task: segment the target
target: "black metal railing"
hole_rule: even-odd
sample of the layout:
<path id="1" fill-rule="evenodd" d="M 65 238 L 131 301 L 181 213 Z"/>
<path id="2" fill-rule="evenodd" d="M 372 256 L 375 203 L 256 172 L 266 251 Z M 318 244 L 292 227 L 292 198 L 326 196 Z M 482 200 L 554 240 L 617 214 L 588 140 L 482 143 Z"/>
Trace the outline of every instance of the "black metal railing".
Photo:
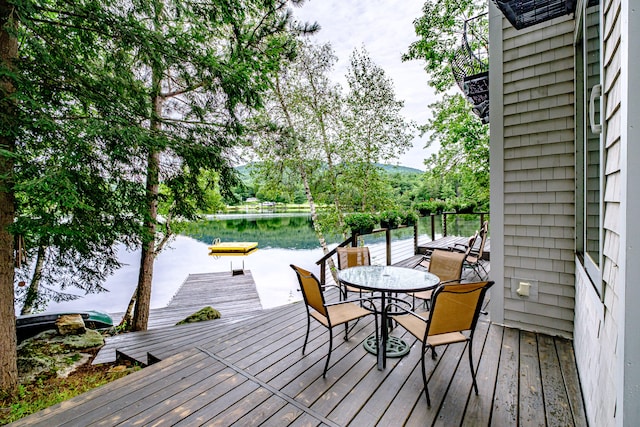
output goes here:
<path id="1" fill-rule="evenodd" d="M 365 234 L 354 233 L 344 241 L 337 245 L 337 247 L 331 250 L 315 263 L 320 266 L 320 282 L 323 287 L 335 280 L 331 267 L 335 269 L 334 255 L 336 255 L 338 247 L 353 246 L 358 246 L 366 235 L 378 235 L 384 232 L 384 249 L 378 254 L 372 251 L 372 258 L 382 258 L 380 261 L 386 265 L 391 265 L 394 256 L 399 254 L 408 258 L 418 254 L 419 238 L 419 227 L 417 223 L 412 226 L 402 226 L 393 229 L 385 228 L 379 228 Z M 441 215 L 442 221 L 442 237 L 447 237 L 449 234 L 449 222 L 452 216 L 465 215 L 477 215 L 479 218 L 478 229 L 480 229 L 489 213 L 485 212 L 462 213 L 452 212 L 444 212 L 439 214 L 430 214 L 430 225 L 429 236 L 432 241 L 436 240 L 436 221 Z M 410 248 L 408 243 L 403 244 L 399 244 L 400 239 L 394 239 L 394 231 L 404 229 L 413 227 L 413 240 Z M 406 234 L 402 240 L 406 242 Z M 329 264 L 329 272 L 326 264 Z M 328 282 L 327 277 L 331 277 Z"/>

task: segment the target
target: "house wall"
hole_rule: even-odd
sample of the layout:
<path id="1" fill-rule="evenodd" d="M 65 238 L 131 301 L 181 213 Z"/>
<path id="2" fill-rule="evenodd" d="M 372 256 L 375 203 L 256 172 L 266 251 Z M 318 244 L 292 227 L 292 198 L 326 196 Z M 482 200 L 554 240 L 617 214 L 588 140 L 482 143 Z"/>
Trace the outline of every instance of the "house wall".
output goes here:
<path id="1" fill-rule="evenodd" d="M 624 385 L 626 376 L 624 358 L 625 351 L 624 326 L 626 316 L 625 291 L 626 280 L 624 276 L 626 228 L 624 211 L 625 193 L 625 158 L 622 154 L 625 150 L 625 106 L 623 102 L 625 89 L 625 75 L 622 71 L 622 53 L 621 39 L 622 25 L 620 0 L 602 2 L 601 26 L 602 51 L 601 55 L 603 96 L 602 104 L 604 128 L 603 147 L 604 178 L 602 236 L 603 240 L 602 261 L 602 300 L 596 293 L 580 263 L 576 261 L 576 303 L 575 337 L 574 344 L 578 369 L 581 374 L 581 380 L 586 410 L 592 425 L 604 426 L 623 425 L 638 425 L 622 415 L 625 399 Z"/>
<path id="2" fill-rule="evenodd" d="M 492 278 L 502 285 L 501 313 L 491 315 L 509 326 L 568 337 L 573 336 L 575 266 L 574 253 L 575 224 L 574 79 L 573 17 L 569 16 L 517 31 L 504 18 L 492 21 L 490 61 L 502 57 L 502 79 L 497 90 L 492 76 L 491 111 L 492 178 L 496 179 L 494 167 L 501 168 L 502 200 L 492 199 L 492 209 L 497 201 L 502 205 L 501 224 L 497 230 L 492 211 Z M 503 254 L 498 271 L 494 269 L 494 241 L 496 236 L 502 240 Z M 516 292 L 522 281 L 530 284 L 530 296 L 522 297 Z M 501 35 L 501 51 L 496 53 L 496 24 Z M 496 104 L 501 104 L 502 114 L 496 118 Z M 501 127 L 502 139 L 496 131 L 496 122 Z M 492 179 L 492 195 L 496 188 Z M 491 5 L 491 17 L 496 9 Z"/>
<path id="3" fill-rule="evenodd" d="M 640 310 L 640 285 L 634 265 L 640 258 L 640 135 L 636 128 L 640 117 L 640 79 L 636 78 L 640 63 L 640 14 L 625 0 L 602 0 L 602 65 L 604 138 L 602 153 L 603 176 L 602 187 L 602 297 L 595 291 L 601 286 L 592 284 L 575 254 L 574 233 L 577 222 L 574 213 L 574 57 L 574 18 L 569 16 L 517 31 L 496 12 L 496 8 L 489 2 L 491 22 L 491 111 L 492 239 L 501 242 L 503 252 L 495 264 L 492 250 L 492 276 L 500 285 L 504 297 L 492 303 L 492 318 L 511 326 L 572 337 L 589 424 L 596 426 L 640 426 Z M 539 285 L 530 298 L 521 298 L 514 292 L 522 280 Z M 493 210 L 498 203 L 501 216 L 495 217 Z"/>
<path id="4" fill-rule="evenodd" d="M 603 147 L 604 155 L 604 180 L 603 257 L 602 262 L 603 300 L 596 299 L 590 283 L 586 280 L 578 280 L 576 287 L 577 292 L 575 352 L 588 416 L 592 425 L 613 426 L 640 426 L 640 335 L 638 331 L 640 315 L 637 305 L 640 295 L 635 264 L 640 253 L 637 243 L 640 238 L 640 226 L 638 220 L 640 213 L 640 171 L 638 167 L 640 156 L 640 137 L 636 129 L 640 108 L 636 99 L 640 90 L 634 71 L 640 67 L 640 16 L 625 1 L 610 0 L 602 2 L 602 54 L 604 129 Z M 582 277 L 582 267 L 577 264 L 577 276 Z"/>

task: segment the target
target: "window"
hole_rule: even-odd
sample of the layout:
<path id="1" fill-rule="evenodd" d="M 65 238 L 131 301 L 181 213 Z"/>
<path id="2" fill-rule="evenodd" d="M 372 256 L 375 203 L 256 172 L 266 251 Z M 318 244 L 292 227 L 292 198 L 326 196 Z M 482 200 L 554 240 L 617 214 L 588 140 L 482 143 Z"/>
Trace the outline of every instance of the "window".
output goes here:
<path id="1" fill-rule="evenodd" d="M 576 179 L 577 187 L 576 208 L 577 236 L 576 247 L 583 265 L 597 292 L 602 295 L 601 265 L 602 229 L 602 196 L 601 192 L 603 179 L 602 166 L 602 135 L 600 121 L 601 64 L 600 55 L 601 38 L 600 29 L 600 9 L 598 0 L 589 0 L 581 10 L 576 10 L 577 30 L 575 63 L 576 75 Z"/>

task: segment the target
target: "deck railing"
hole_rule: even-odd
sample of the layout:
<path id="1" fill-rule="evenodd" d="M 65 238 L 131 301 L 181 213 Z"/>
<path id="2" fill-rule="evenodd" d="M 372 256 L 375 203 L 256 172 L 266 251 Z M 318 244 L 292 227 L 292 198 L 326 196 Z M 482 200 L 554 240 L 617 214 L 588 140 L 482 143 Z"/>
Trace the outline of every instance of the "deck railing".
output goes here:
<path id="1" fill-rule="evenodd" d="M 399 261 L 407 259 L 419 253 L 418 249 L 419 243 L 419 228 L 417 223 L 413 226 L 402 226 L 393 229 L 385 228 L 374 229 L 371 233 L 363 234 L 354 233 L 347 239 L 339 244 L 316 262 L 320 267 L 320 271 L 319 278 L 323 287 L 327 285 L 335 283 L 335 267 L 337 258 L 335 258 L 337 247 L 354 246 L 358 246 L 364 244 L 364 239 L 368 236 L 374 236 L 384 233 L 384 244 L 381 249 L 379 244 L 375 244 L 371 249 L 372 263 L 390 265 Z M 479 228 L 480 228 L 489 212 L 460 213 L 454 212 L 445 212 L 441 214 L 430 214 L 430 232 L 428 235 L 431 241 L 436 240 L 436 220 L 439 215 L 442 215 L 442 237 L 448 237 L 448 222 L 450 217 L 458 215 L 479 215 Z M 413 239 L 412 244 L 407 243 L 406 235 L 403 239 L 394 239 L 395 231 L 404 229 L 413 227 Z"/>
<path id="2" fill-rule="evenodd" d="M 430 214 L 430 233 L 431 241 L 434 241 L 436 238 L 436 233 L 435 220 L 437 216 L 442 215 L 442 237 L 448 237 L 448 217 L 452 216 L 465 215 L 479 215 L 479 228 L 481 228 L 485 220 L 485 217 L 490 214 L 487 212 L 460 213 L 454 212 L 444 212 L 441 214 Z"/>
<path id="3" fill-rule="evenodd" d="M 384 259 L 383 263 L 386 265 L 391 265 L 394 258 L 394 249 L 397 251 L 395 255 L 402 253 L 407 257 L 413 256 L 417 252 L 418 240 L 418 227 L 417 224 L 413 226 L 402 226 L 393 229 L 383 228 L 374 229 L 371 233 L 364 234 L 354 233 L 346 240 L 342 242 L 315 263 L 320 266 L 320 281 L 322 286 L 326 286 L 328 282 L 333 282 L 335 279 L 332 273 L 331 269 L 335 269 L 335 257 L 338 247 L 352 246 L 355 247 L 359 245 L 364 236 L 384 233 L 385 237 L 383 252 L 372 250 L 371 255 L 372 259 L 378 259 L 382 256 Z M 413 242 L 410 248 L 408 248 L 406 243 L 402 245 L 394 245 L 393 232 L 394 231 L 413 227 Z M 326 268 L 329 263 L 329 269 Z M 409 253 L 407 253 L 407 249 L 409 249 Z"/>

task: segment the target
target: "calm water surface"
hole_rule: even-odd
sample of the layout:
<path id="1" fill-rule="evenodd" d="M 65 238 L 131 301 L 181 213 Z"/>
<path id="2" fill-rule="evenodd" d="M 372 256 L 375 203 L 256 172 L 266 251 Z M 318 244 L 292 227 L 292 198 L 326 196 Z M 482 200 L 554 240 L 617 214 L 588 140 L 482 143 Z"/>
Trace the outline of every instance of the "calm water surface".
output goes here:
<path id="1" fill-rule="evenodd" d="M 153 276 L 151 308 L 165 307 L 188 275 L 193 273 L 224 272 L 243 267 L 252 273 L 263 307 L 268 308 L 282 305 L 302 299 L 295 274 L 289 265 L 293 263 L 319 274 L 319 268 L 315 263 L 323 254 L 312 228 L 310 217 L 304 214 L 263 214 L 259 215 L 220 215 L 213 219 L 192 224 L 184 233 L 176 238 L 156 259 Z M 81 310 L 91 309 L 114 313 L 124 311 L 136 286 L 139 267 L 140 251 L 130 252 L 122 248 L 120 252 L 120 260 L 126 265 L 106 281 L 107 293 L 85 295 L 78 300 L 61 303 L 51 303 L 46 311 Z M 216 237 L 223 241 L 259 241 L 259 250 L 247 256 L 215 257 L 208 255 L 208 248 Z M 329 236 L 328 240 L 332 249 L 341 240 L 338 236 Z M 383 236 L 373 240 L 368 245 L 383 244 Z M 420 226 L 422 231 L 428 229 L 426 223 Z M 412 234 L 407 230 L 407 238 L 411 238 Z"/>
<path id="2" fill-rule="evenodd" d="M 192 225 L 185 234 L 179 236 L 157 257 L 154 267 L 151 308 L 165 307 L 184 280 L 192 273 L 229 272 L 232 267 L 250 269 L 264 309 L 300 300 L 301 296 L 297 289 L 297 279 L 289 264 L 294 263 L 318 273 L 315 262 L 322 257 L 322 251 L 313 232 L 308 214 L 291 215 L 238 215 L 220 216 L 216 219 Z M 50 303 L 47 311 L 83 310 L 92 309 L 113 313 L 124 311 L 136 286 L 140 259 L 140 251 L 130 252 L 123 247 L 119 253 L 124 266 L 106 281 L 105 287 L 110 292 L 97 294 L 88 294 L 77 300 L 59 303 Z M 208 255 L 208 248 L 216 237 L 224 241 L 259 241 L 259 250 L 247 256 L 215 257 Z"/>

